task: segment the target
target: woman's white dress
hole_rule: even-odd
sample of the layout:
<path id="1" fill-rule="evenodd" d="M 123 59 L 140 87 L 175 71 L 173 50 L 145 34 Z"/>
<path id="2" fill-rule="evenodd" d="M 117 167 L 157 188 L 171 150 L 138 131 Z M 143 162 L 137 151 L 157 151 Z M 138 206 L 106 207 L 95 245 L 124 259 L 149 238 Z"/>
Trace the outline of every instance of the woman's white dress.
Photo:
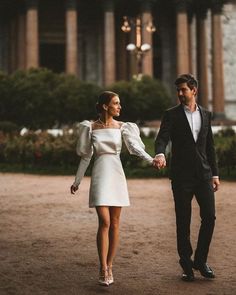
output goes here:
<path id="1" fill-rule="evenodd" d="M 124 141 L 130 154 L 136 155 L 151 164 L 154 159 L 144 151 L 145 147 L 140 137 L 139 129 L 137 125 L 129 122 L 123 123 L 120 129 L 110 128 L 98 129 L 92 130 L 92 125 L 90 121 L 82 121 L 79 126 L 79 138 L 76 150 L 78 154 L 81 158 L 75 179 L 74 185 L 79 185 L 91 160 L 92 156 L 94 156 L 94 164 L 92 170 L 89 198 L 89 207 L 102 206 L 119 206 L 121 207 L 130 205 L 126 179 L 125 176 L 120 158 L 120 154 L 122 146 L 122 140 Z"/>

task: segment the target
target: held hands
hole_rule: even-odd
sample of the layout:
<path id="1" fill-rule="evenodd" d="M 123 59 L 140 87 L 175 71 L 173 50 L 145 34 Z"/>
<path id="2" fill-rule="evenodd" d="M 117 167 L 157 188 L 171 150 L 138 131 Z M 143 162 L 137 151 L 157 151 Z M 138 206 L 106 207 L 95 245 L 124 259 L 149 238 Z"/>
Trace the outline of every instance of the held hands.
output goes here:
<path id="1" fill-rule="evenodd" d="M 75 194 L 75 193 L 78 189 L 78 185 L 73 185 L 75 184 L 71 185 L 70 190 L 71 194 Z"/>
<path id="2" fill-rule="evenodd" d="M 157 169 L 161 169 L 166 167 L 166 161 L 165 156 L 161 154 L 162 155 L 156 155 L 154 159 L 153 160 L 153 161 L 152 165 Z"/>

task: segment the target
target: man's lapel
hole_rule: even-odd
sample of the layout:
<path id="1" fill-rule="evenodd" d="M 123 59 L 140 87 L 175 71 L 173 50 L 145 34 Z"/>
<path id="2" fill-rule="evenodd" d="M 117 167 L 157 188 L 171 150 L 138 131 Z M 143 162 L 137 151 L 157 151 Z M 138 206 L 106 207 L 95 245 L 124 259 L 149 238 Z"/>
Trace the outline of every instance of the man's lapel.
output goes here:
<path id="1" fill-rule="evenodd" d="M 200 111 L 201 119 L 201 127 L 198 137 L 197 141 L 201 138 L 203 130 L 204 130 L 204 126 L 205 126 L 207 120 L 206 115 L 206 113 L 202 107 L 198 105 Z"/>

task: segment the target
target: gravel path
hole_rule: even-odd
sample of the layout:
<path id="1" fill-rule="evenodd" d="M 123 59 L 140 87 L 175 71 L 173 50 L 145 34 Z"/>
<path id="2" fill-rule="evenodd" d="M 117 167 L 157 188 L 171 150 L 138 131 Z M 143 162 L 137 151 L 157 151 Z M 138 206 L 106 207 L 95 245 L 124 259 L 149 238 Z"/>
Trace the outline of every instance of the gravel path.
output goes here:
<path id="1" fill-rule="evenodd" d="M 0 174 L 0 294 L 20 294 L 85 295 L 102 294 L 141 295 L 188 294 L 201 295 L 236 295 L 236 241 L 235 237 L 236 213 L 236 182 L 222 182 L 221 188 L 216 197 L 217 213 L 216 228 L 210 251 L 209 262 L 216 272 L 216 279 L 210 281 L 203 278 L 197 272 L 195 283 L 185 283 L 180 280 L 181 270 L 178 264 L 178 257 L 176 251 L 175 218 L 169 179 L 149 179 L 129 180 L 128 183 L 132 206 L 123 210 L 121 220 L 121 228 L 120 245 L 114 265 L 115 284 L 108 288 L 97 286 L 98 263 L 95 243 L 97 223 L 97 219 L 94 209 L 88 209 L 88 197 L 89 177 L 83 180 L 79 193 L 74 196 L 69 195 L 69 187 L 74 177 L 64 176 L 40 176 L 20 174 Z M 194 200 L 193 205 L 192 234 L 192 242 L 195 247 L 199 224 L 198 208 Z"/>

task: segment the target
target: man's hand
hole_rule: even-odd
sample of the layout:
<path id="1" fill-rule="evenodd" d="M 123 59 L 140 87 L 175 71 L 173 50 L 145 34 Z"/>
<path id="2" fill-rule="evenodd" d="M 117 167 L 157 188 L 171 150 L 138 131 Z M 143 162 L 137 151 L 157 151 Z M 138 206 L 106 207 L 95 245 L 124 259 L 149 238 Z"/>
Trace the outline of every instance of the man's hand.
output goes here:
<path id="1" fill-rule="evenodd" d="M 154 159 L 153 160 L 153 166 L 158 169 L 160 169 L 166 167 L 166 160 L 164 155 L 156 155 Z"/>
<path id="2" fill-rule="evenodd" d="M 78 185 L 73 185 L 75 184 L 71 185 L 70 190 L 71 194 L 75 194 L 75 193 L 78 189 Z"/>
<path id="3" fill-rule="evenodd" d="M 213 176 L 212 181 L 212 183 L 214 192 L 218 191 L 219 189 L 220 183 L 219 178 L 214 178 Z"/>

